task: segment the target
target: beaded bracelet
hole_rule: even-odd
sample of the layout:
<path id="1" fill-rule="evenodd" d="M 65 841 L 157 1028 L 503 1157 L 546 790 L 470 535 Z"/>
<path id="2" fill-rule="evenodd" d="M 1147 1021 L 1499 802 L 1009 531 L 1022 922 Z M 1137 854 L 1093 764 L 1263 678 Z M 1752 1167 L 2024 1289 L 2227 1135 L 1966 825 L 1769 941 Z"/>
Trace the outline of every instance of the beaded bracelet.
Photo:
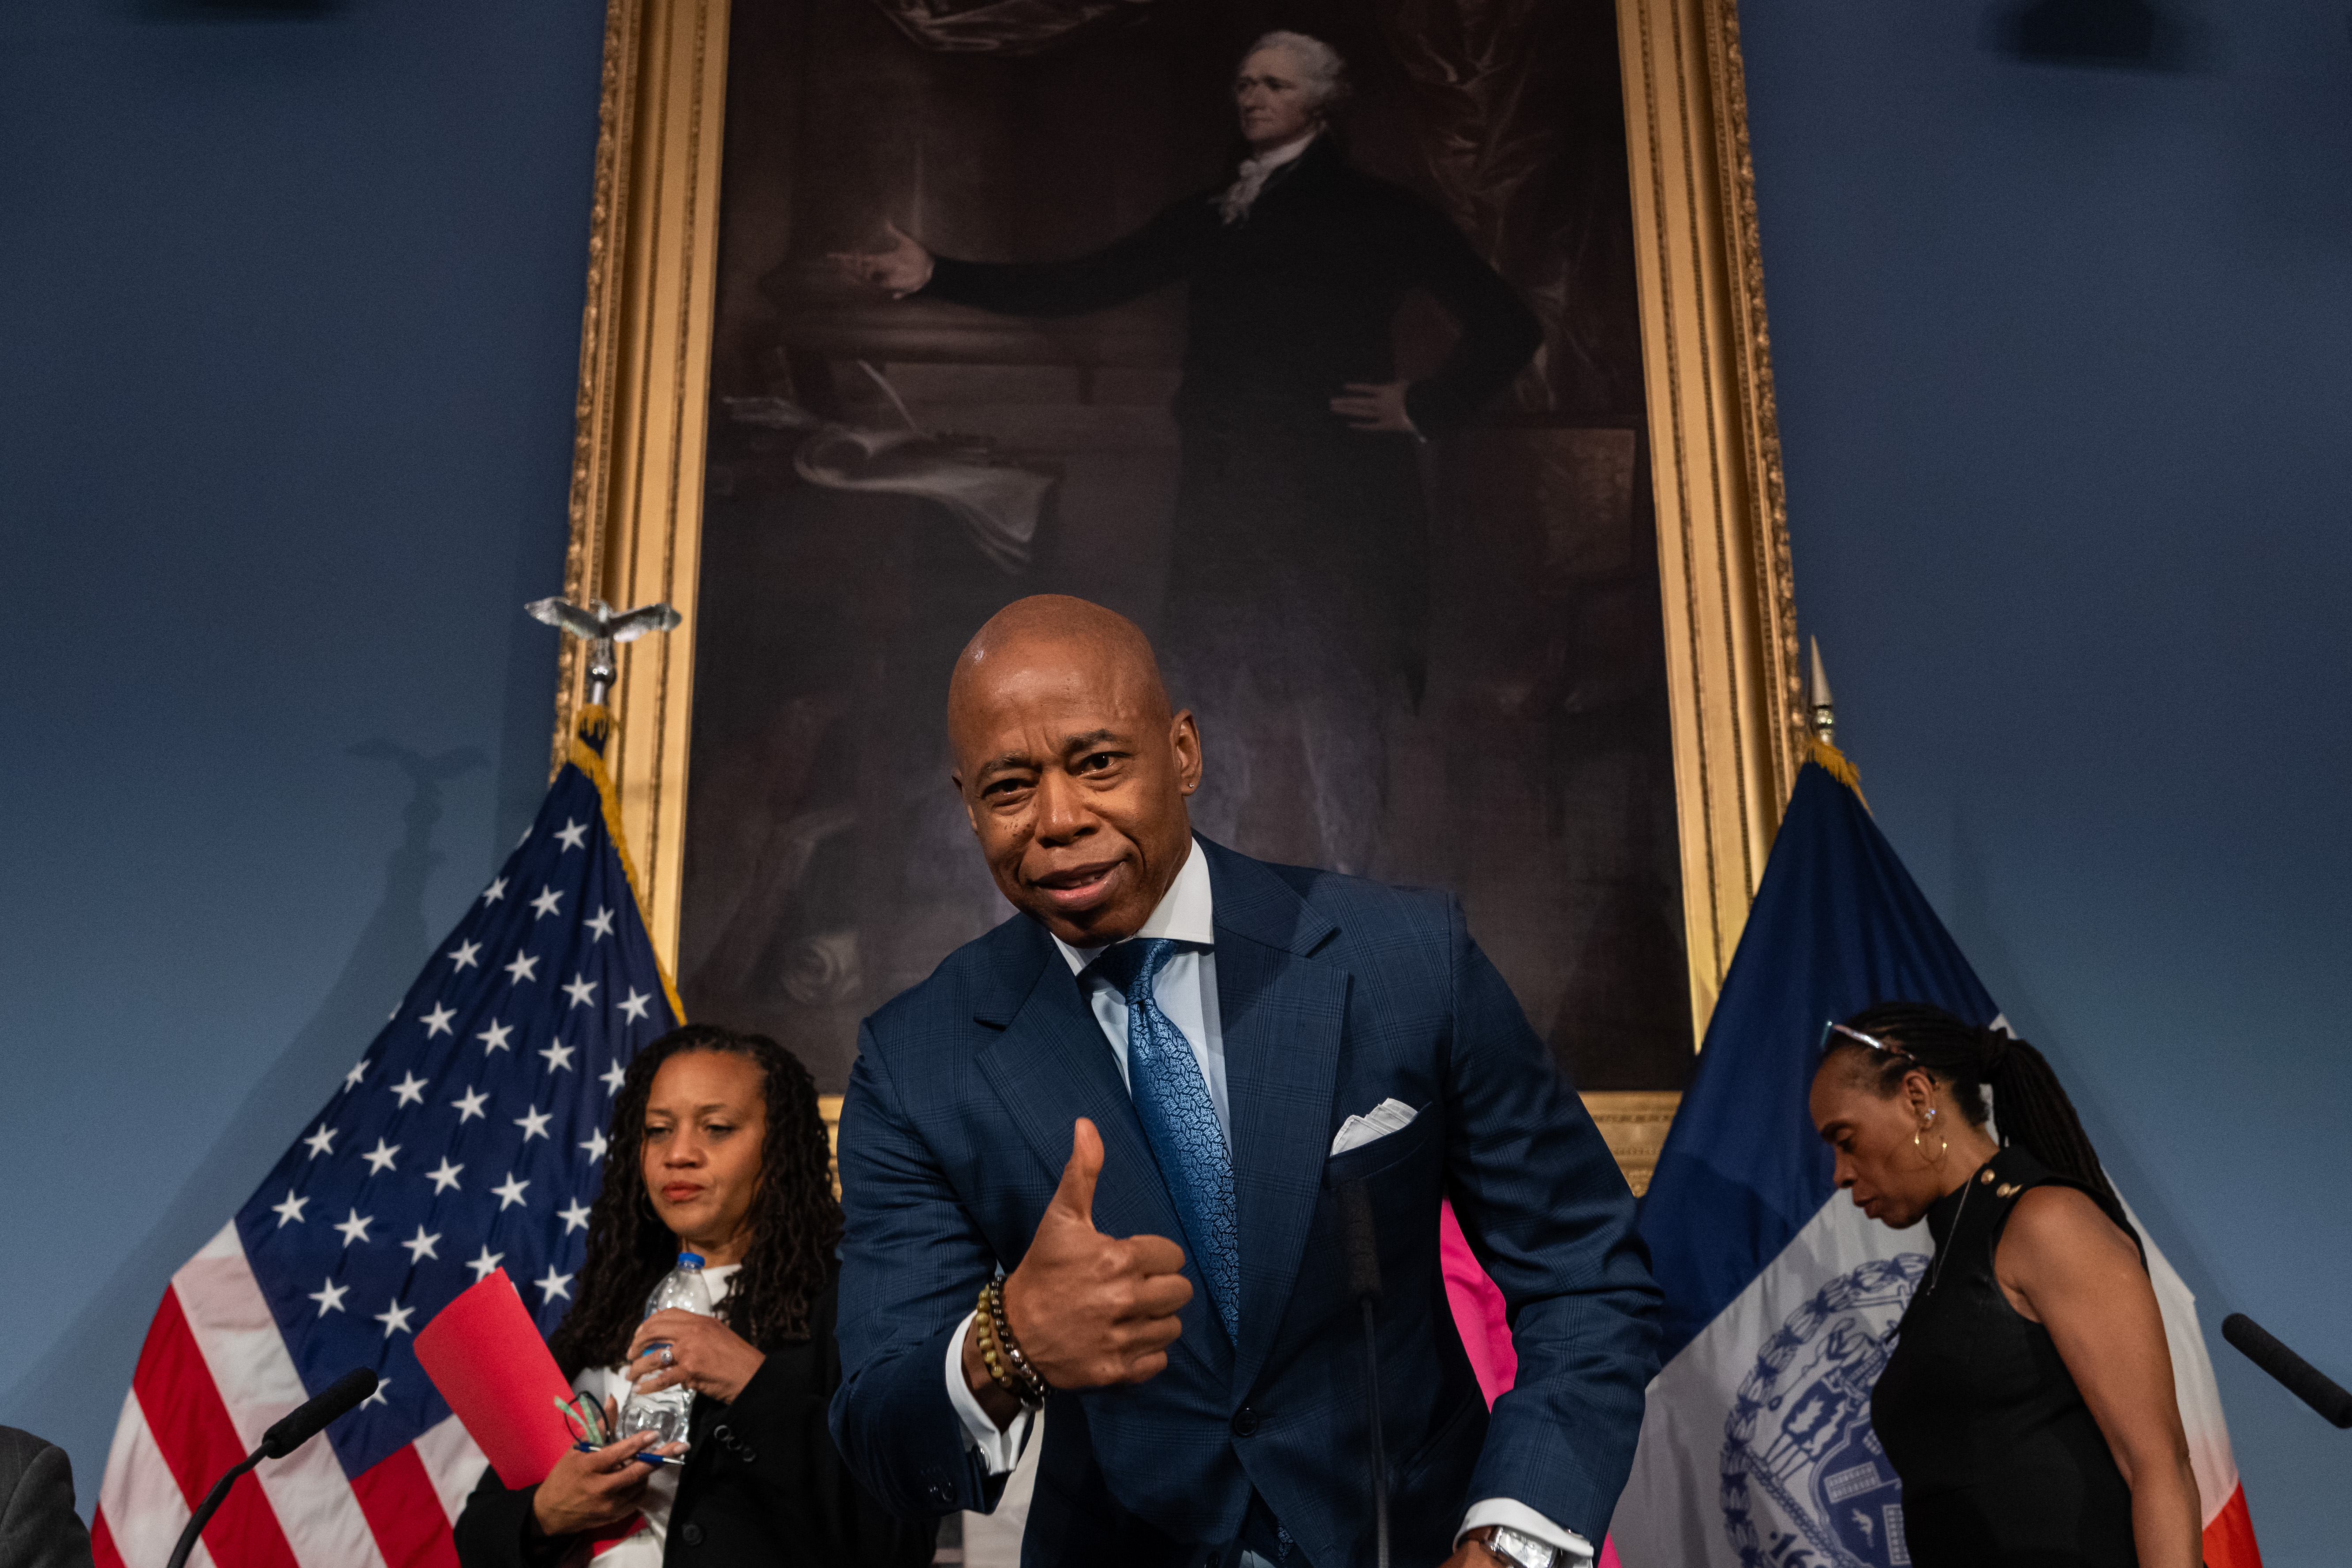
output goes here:
<path id="1" fill-rule="evenodd" d="M 1017 1398 L 1023 1398 L 1024 1392 L 1014 1381 L 1001 1353 L 994 1334 L 990 1309 L 991 1289 L 984 1286 L 979 1292 L 974 1317 L 974 1325 L 977 1346 L 984 1365 L 992 1379 L 998 1386 Z"/>
<path id="2" fill-rule="evenodd" d="M 979 1292 L 976 1315 L 981 1354 L 992 1380 L 1031 1411 L 1041 1409 L 1053 1390 L 1024 1356 L 1010 1329 L 1004 1312 L 1002 1280 L 992 1280 Z"/>

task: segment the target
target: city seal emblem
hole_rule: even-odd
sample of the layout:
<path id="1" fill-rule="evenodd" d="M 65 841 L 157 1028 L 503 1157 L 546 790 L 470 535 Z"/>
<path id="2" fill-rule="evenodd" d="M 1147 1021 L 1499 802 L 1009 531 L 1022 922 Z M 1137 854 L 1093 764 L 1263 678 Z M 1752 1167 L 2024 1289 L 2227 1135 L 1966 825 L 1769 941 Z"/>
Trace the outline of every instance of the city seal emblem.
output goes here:
<path id="1" fill-rule="evenodd" d="M 1908 1568 L 1898 1484 L 1870 1425 L 1869 1395 L 1890 1353 L 1885 1340 L 1929 1260 L 1925 1254 L 1906 1254 L 1864 1265 L 1822 1286 L 1763 1345 L 1727 1415 L 1719 1493 L 1727 1533 L 1744 1568 Z"/>

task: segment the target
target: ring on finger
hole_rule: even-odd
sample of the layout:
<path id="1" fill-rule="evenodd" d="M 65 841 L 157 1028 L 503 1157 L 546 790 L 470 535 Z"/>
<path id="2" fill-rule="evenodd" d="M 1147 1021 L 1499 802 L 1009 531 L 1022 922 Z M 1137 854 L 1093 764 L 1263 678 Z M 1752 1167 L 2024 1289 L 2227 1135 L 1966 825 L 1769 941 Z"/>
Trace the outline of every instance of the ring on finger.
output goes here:
<path id="1" fill-rule="evenodd" d="M 661 1349 L 660 1364 L 666 1368 L 674 1365 L 674 1351 L 672 1346 L 665 1344 Z"/>

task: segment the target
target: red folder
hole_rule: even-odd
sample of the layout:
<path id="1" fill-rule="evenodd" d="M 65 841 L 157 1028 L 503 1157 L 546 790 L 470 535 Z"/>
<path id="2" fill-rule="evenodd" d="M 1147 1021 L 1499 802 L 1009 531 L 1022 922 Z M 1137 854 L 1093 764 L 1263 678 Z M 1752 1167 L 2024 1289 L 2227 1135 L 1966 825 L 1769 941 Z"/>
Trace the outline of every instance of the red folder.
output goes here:
<path id="1" fill-rule="evenodd" d="M 463 1292 L 415 1335 L 415 1349 L 419 1363 L 507 1488 L 519 1489 L 540 1483 L 576 1440 L 556 1405 L 572 1394 L 509 1278 L 499 1268 Z M 634 1518 L 599 1536 L 594 1551 L 631 1533 L 641 1522 Z"/>

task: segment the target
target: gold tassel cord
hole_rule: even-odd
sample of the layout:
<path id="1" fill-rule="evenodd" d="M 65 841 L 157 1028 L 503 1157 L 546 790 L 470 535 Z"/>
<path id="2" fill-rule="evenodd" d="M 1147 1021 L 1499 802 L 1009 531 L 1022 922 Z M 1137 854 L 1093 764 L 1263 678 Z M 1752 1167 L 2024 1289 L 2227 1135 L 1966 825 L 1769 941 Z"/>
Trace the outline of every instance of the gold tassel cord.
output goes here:
<path id="1" fill-rule="evenodd" d="M 1834 744 L 1817 734 L 1811 739 L 1811 760 L 1821 767 L 1840 784 L 1852 790 L 1867 809 L 1869 802 L 1859 787 L 1857 770 Z"/>
<path id="2" fill-rule="evenodd" d="M 617 790 L 607 771 L 601 752 L 615 725 L 610 710 L 600 705 L 587 705 L 579 710 L 574 732 L 569 743 L 567 760 L 587 776 L 598 791 L 606 829 L 616 851 L 640 917 L 641 926 L 650 933 L 651 922 L 640 883 L 627 847 L 620 813 Z M 669 969 L 656 949 L 655 955 L 657 973 L 676 1022 L 682 1026 L 688 1019 Z"/>

